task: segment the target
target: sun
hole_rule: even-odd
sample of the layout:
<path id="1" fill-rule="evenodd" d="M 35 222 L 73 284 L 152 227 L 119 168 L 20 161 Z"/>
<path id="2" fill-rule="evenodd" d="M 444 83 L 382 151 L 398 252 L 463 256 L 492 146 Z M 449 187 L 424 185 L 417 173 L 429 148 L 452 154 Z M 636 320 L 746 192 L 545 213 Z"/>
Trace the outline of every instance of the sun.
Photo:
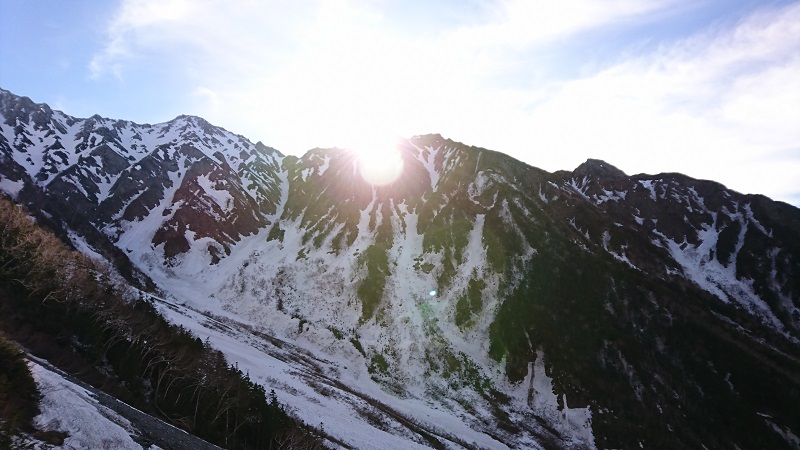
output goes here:
<path id="1" fill-rule="evenodd" d="M 390 184 L 397 180 L 401 175 L 403 171 L 403 160 L 398 148 L 398 143 L 397 139 L 391 139 L 383 142 L 377 141 L 364 145 L 359 146 L 356 150 L 358 171 L 363 179 L 370 184 L 377 186 L 381 186 Z"/>

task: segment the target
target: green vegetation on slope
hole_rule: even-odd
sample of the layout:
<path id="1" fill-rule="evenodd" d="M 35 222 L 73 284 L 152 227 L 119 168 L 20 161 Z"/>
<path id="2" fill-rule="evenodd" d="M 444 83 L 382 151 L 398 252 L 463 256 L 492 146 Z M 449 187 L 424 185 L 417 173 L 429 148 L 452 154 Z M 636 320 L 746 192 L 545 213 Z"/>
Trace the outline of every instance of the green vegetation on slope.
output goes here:
<path id="1" fill-rule="evenodd" d="M 547 246 L 531 238 L 538 251 L 518 286 L 508 293 L 490 328 L 492 358 L 506 361 L 507 376 L 513 381 L 523 380 L 538 348 L 546 355 L 547 370 L 557 394 L 566 394 L 569 408 L 591 406 L 593 427 L 599 448 L 636 448 L 641 441 L 646 448 L 728 448 L 787 448 L 787 444 L 759 414 L 769 414 L 771 422 L 798 430 L 800 417 L 795 415 L 800 367 L 795 359 L 756 342 L 722 317 L 736 313 L 733 307 L 680 280 L 655 280 L 605 255 L 570 243 L 565 236 L 550 232 Z"/>
<path id="2" fill-rule="evenodd" d="M 472 315 L 478 313 L 483 307 L 482 293 L 486 285 L 484 281 L 478 278 L 473 273 L 473 278 L 470 279 L 468 286 L 467 293 L 459 298 L 456 307 L 455 321 L 456 325 L 461 326 L 467 323 L 471 319 Z"/>
<path id="3" fill-rule="evenodd" d="M 388 259 L 388 249 L 385 244 L 376 243 L 367 248 L 363 256 L 364 263 L 367 268 L 367 276 L 361 283 L 358 288 L 357 293 L 359 298 L 362 302 L 362 321 L 366 321 L 372 318 L 382 298 L 387 278 L 389 274 Z"/>
<path id="4" fill-rule="evenodd" d="M 367 321 L 374 316 L 383 297 L 386 281 L 390 273 L 388 253 L 393 244 L 393 235 L 392 226 L 389 218 L 391 214 L 388 203 L 383 203 L 380 213 L 380 222 L 378 222 L 378 215 L 376 211 L 372 211 L 370 227 L 376 229 L 374 243 L 367 248 L 361 258 L 361 263 L 367 268 L 367 275 L 357 289 L 357 294 L 362 303 L 362 323 Z"/>

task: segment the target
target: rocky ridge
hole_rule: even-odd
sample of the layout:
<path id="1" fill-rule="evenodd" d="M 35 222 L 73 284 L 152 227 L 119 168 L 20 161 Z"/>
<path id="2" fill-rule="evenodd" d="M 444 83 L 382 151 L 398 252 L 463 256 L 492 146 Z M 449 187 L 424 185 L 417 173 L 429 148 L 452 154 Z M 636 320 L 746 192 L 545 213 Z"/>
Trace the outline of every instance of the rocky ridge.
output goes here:
<path id="1" fill-rule="evenodd" d="M 491 438 L 498 446 L 585 447 L 686 446 L 793 447 L 800 429 L 800 418 L 794 413 L 800 376 L 800 211 L 762 196 L 741 195 L 717 183 L 671 174 L 629 176 L 606 162 L 590 159 L 573 171 L 545 172 L 493 151 L 471 147 L 435 135 L 417 136 L 397 143 L 404 171 L 396 183 L 374 187 L 359 177 L 357 154 L 343 149 L 315 149 L 298 158 L 247 140 L 194 117 L 182 116 L 164 124 L 146 125 L 100 118 L 77 119 L 6 91 L 0 91 L 0 188 L 57 228 L 78 247 L 103 256 L 142 287 L 158 287 L 189 307 L 234 318 L 331 360 L 358 383 L 368 380 L 397 399 L 415 398 L 461 416 L 465 425 Z"/>

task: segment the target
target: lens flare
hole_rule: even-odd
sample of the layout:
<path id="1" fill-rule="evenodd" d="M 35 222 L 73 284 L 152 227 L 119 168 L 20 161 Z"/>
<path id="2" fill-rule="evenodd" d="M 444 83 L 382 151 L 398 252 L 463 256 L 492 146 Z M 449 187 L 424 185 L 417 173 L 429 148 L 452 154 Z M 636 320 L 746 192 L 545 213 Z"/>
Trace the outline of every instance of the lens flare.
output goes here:
<path id="1" fill-rule="evenodd" d="M 376 145 L 371 145 L 363 147 L 357 151 L 358 155 L 358 167 L 361 177 L 367 182 L 373 185 L 379 186 L 391 184 L 399 178 L 403 171 L 403 162 L 402 157 L 398 150 L 396 140 L 390 144 Z"/>

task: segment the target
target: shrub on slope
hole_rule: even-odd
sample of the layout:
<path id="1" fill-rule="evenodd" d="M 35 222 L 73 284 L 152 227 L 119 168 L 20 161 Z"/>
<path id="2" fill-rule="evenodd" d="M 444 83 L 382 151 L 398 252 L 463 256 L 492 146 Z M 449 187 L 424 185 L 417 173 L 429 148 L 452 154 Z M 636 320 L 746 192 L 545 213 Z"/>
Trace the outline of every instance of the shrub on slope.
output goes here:
<path id="1" fill-rule="evenodd" d="M 143 296 L 134 296 L 109 282 L 108 273 L 87 257 L 69 249 L 53 235 L 37 226 L 21 208 L 7 200 L 0 198 L 0 329 L 27 347 L 33 352 L 99 388 L 200 437 L 223 447 L 248 449 L 267 448 L 289 435 L 304 448 L 322 448 L 321 441 L 312 430 L 288 415 L 274 397 L 268 399 L 264 388 L 254 383 L 238 369 L 227 364 L 222 354 L 181 328 L 167 323 Z"/>

